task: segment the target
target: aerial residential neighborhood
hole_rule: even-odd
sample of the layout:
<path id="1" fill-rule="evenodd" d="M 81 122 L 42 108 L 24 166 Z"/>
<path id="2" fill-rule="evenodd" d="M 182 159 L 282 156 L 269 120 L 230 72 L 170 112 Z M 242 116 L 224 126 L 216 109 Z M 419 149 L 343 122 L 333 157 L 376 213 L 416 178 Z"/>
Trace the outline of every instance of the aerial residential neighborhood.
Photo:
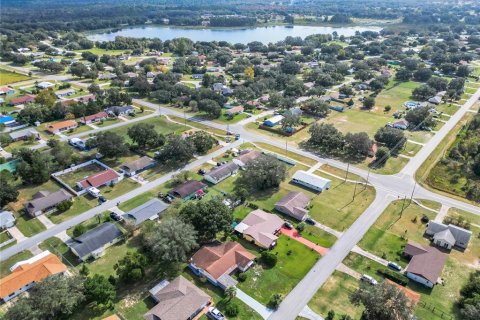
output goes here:
<path id="1" fill-rule="evenodd" d="M 480 320 L 480 5 L 477 1 L 339 0 L 258 1 L 121 1 L 1 0 L 0 36 L 0 320 L 92 319 L 97 320 L 267 320 Z"/>

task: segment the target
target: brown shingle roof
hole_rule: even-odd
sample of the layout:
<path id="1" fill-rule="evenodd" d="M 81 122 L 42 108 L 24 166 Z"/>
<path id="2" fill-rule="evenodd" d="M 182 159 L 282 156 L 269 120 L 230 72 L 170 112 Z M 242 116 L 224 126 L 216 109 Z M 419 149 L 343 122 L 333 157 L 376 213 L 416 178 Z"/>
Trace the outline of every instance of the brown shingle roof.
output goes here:
<path id="1" fill-rule="evenodd" d="M 267 248 L 271 246 L 274 241 L 278 238 L 275 234 L 278 232 L 284 223 L 282 219 L 276 215 L 265 212 L 262 210 L 257 209 L 248 214 L 246 218 L 234 229 L 246 235 L 248 235 Z"/>
<path id="2" fill-rule="evenodd" d="M 18 290 L 24 286 L 32 282 L 39 282 L 48 277 L 56 274 L 65 272 L 67 268 L 56 255 L 50 253 L 42 258 L 31 263 L 28 263 L 17 266 L 10 275 L 0 279 L 0 297 L 3 298 Z"/>
<path id="3" fill-rule="evenodd" d="M 32 200 L 26 203 L 25 207 L 27 211 L 31 214 L 35 212 L 44 210 L 52 207 L 63 201 L 71 199 L 72 195 L 62 189 L 58 190 L 58 191 L 51 193 L 47 191 L 40 191 L 33 195 Z"/>
<path id="4" fill-rule="evenodd" d="M 302 192 L 290 192 L 288 194 L 275 204 L 275 206 L 278 210 L 295 218 L 302 221 L 304 217 L 308 214 L 308 210 L 304 209 L 310 201 L 310 198 Z"/>
<path id="5" fill-rule="evenodd" d="M 261 152 L 260 152 L 256 150 L 243 150 L 238 157 L 234 158 L 237 160 L 241 162 L 246 165 L 249 162 L 257 158 L 261 155 Z"/>
<path id="6" fill-rule="evenodd" d="M 149 320 L 154 320 L 158 319 L 165 320 L 179 320 L 188 319 L 199 309 L 204 306 L 210 301 L 210 297 L 204 292 L 180 275 L 154 295 L 158 302 L 159 301 L 157 305 L 150 310 L 144 315 L 144 319 Z"/>
<path id="7" fill-rule="evenodd" d="M 435 247 L 425 247 L 418 244 L 413 243 L 409 243 L 406 247 L 412 248 L 416 247 L 419 252 L 413 256 L 408 266 L 407 267 L 406 271 L 417 275 L 422 277 L 435 284 L 440 276 L 446 261 L 447 256 Z M 424 248 L 425 252 L 421 252 L 418 247 Z"/>
<path id="8" fill-rule="evenodd" d="M 206 184 L 196 180 L 189 180 L 179 185 L 170 191 L 169 194 L 176 197 L 184 198 L 196 192 L 205 188 Z"/>
<path id="9" fill-rule="evenodd" d="M 255 255 L 246 250 L 243 246 L 236 242 L 228 242 L 228 243 L 205 245 L 194 254 L 190 261 L 196 265 L 196 266 L 206 271 L 216 279 L 226 273 L 230 273 L 239 266 L 243 268 L 247 266 L 252 261 L 255 259 Z"/>

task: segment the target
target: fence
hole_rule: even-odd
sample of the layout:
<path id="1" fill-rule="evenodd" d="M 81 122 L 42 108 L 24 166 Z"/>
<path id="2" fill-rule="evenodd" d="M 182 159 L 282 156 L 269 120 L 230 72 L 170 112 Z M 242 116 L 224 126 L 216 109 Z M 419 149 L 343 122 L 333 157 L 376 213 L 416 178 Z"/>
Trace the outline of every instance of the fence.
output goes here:
<path id="1" fill-rule="evenodd" d="M 423 308 L 428 310 L 434 314 L 439 316 L 440 318 L 445 319 L 452 320 L 454 319 L 451 314 L 447 313 L 442 310 L 441 310 L 435 306 L 434 306 L 422 301 L 419 301 L 417 305 Z"/>

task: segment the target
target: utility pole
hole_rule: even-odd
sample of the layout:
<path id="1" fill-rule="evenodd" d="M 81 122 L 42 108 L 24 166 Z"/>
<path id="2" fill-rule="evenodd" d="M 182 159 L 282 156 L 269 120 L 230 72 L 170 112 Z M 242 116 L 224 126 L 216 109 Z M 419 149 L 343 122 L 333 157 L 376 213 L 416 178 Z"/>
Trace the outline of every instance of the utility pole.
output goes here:
<path id="1" fill-rule="evenodd" d="M 345 178 L 345 183 L 347 181 L 349 170 L 349 163 L 347 163 L 347 168 Z"/>
<path id="2" fill-rule="evenodd" d="M 403 213 L 405 206 L 406 199 L 406 195 L 405 195 L 402 203 L 402 207 L 401 209 L 400 216 L 404 215 L 403 214 Z"/>
<path id="3" fill-rule="evenodd" d="M 413 199 L 413 197 L 416 187 L 417 183 L 416 180 L 411 194 L 410 199 L 409 205 L 410 205 Z"/>
<path id="4" fill-rule="evenodd" d="M 187 111 L 183 110 L 184 117 L 185 129 L 187 126 L 186 112 Z"/>
<path id="5" fill-rule="evenodd" d="M 288 156 L 288 139 L 286 136 L 285 141 L 285 155 Z"/>
<path id="6" fill-rule="evenodd" d="M 354 201 L 356 194 L 357 183 L 358 185 L 357 181 L 355 181 L 354 191 L 353 198 Z"/>
<path id="7" fill-rule="evenodd" d="M 369 176 L 371 171 L 371 167 L 369 167 L 367 174 L 367 178 L 365 182 L 364 188 L 366 188 L 367 185 L 369 181 Z"/>

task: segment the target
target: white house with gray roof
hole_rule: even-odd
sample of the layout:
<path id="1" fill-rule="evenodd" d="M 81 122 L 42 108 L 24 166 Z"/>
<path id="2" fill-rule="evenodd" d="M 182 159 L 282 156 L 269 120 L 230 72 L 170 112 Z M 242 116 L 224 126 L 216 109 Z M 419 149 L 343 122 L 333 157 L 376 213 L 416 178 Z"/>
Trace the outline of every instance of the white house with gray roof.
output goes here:
<path id="1" fill-rule="evenodd" d="M 136 226 L 147 220 L 154 220 L 159 218 L 160 214 L 168 208 L 168 204 L 165 203 L 158 199 L 155 198 L 125 213 L 124 218 L 129 219 L 133 221 L 135 226 Z"/>
<path id="2" fill-rule="evenodd" d="M 310 189 L 321 192 L 329 188 L 331 184 L 331 180 L 323 178 L 315 174 L 303 170 L 299 170 L 294 173 L 292 180 L 293 182 L 301 185 Z"/>
<path id="3" fill-rule="evenodd" d="M 95 259 L 102 256 L 105 253 L 105 249 L 118 242 L 123 239 L 123 234 L 117 226 L 111 222 L 107 222 L 96 227 L 73 239 L 73 243 L 69 245 L 71 250 L 81 261 L 85 261 L 91 258 Z"/>
<path id="4" fill-rule="evenodd" d="M 445 224 L 433 221 L 429 221 L 425 234 L 431 237 L 434 244 L 437 246 L 447 249 L 451 249 L 455 246 L 465 250 L 468 246 L 469 242 L 472 235 L 472 232 L 452 224 L 446 225 Z"/>
<path id="5" fill-rule="evenodd" d="M 239 166 L 232 162 L 230 162 L 225 164 L 218 166 L 214 168 L 204 175 L 204 179 L 209 182 L 216 184 L 224 180 L 229 177 L 238 172 L 239 168 Z"/>

